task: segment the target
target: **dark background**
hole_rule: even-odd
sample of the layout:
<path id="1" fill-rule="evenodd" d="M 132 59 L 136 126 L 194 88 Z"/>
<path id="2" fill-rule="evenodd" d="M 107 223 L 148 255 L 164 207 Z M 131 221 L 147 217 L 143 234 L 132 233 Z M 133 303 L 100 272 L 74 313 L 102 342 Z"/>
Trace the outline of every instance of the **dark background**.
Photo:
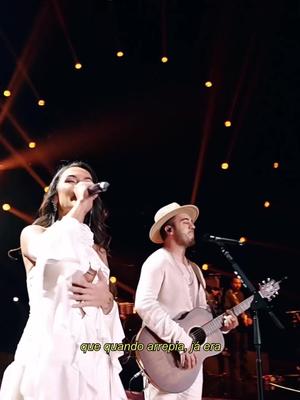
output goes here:
<path id="1" fill-rule="evenodd" d="M 282 333 L 277 330 L 268 316 L 262 315 L 263 349 L 278 358 L 299 359 L 295 335 L 299 328 L 292 328 L 286 311 L 300 309 L 299 286 L 299 137 L 300 5 L 299 1 L 140 0 L 120 1 L 22 1 L 12 0 L 0 2 L 0 91 L 10 88 L 12 97 L 1 97 L 0 166 L 0 200 L 34 217 L 43 197 L 43 189 L 23 167 L 30 166 L 47 185 L 61 160 L 85 160 L 93 166 L 101 180 L 109 181 L 111 186 L 103 198 L 110 212 L 109 224 L 112 237 L 110 263 L 112 272 L 120 281 L 135 289 L 143 260 L 156 248 L 148 239 L 148 232 L 157 209 L 173 201 L 183 204 L 191 202 L 195 187 L 195 204 L 201 209 L 197 227 L 197 244 L 191 253 L 191 258 L 200 265 L 205 262 L 210 264 L 209 272 L 221 272 L 221 286 L 227 287 L 232 269 L 215 244 L 204 243 L 201 238 L 204 233 L 236 238 L 243 236 L 249 237 L 249 245 L 240 248 L 230 247 L 231 254 L 255 284 L 269 276 L 277 279 L 287 275 L 288 279 L 273 302 L 274 310 L 288 329 Z M 6 257 L 8 249 L 18 246 L 20 233 L 26 223 L 12 214 L 1 210 L 0 241 L 2 320 L 0 351 L 13 352 L 27 317 L 28 310 L 24 268 L 20 261 L 13 262 Z M 36 149 L 30 150 L 7 114 L 2 114 L 10 101 L 9 112 L 31 139 L 37 142 Z M 119 289 L 119 299 L 133 301 L 131 294 Z M 84 66 L 81 70 L 74 70 L 76 56 Z M 230 168 L 225 171 L 219 168 L 223 161 L 230 162 Z M 37 98 L 45 99 L 46 107 L 37 107 Z M 169 62 L 164 64 L 159 60 L 163 54 L 169 56 Z M 119 48 L 126 54 L 122 59 L 115 56 Z M 231 129 L 223 126 L 226 119 L 233 121 Z M 263 208 L 265 199 L 271 202 L 271 208 Z M 212 88 L 204 87 L 207 80 L 214 82 Z M 18 303 L 11 302 L 14 295 L 21 299 Z M 273 169 L 273 162 L 279 162 L 279 169 Z M 12 154 L 7 141 L 17 153 Z"/>

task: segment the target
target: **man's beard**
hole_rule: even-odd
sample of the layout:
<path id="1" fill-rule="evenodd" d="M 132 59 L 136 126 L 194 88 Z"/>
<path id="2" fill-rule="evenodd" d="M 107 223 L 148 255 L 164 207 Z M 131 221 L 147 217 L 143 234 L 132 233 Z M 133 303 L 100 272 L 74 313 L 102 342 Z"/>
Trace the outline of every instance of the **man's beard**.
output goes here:
<path id="1" fill-rule="evenodd" d="M 191 247 L 195 245 L 196 241 L 195 242 L 195 237 L 192 238 L 192 240 L 191 238 L 187 247 Z"/>
<path id="2" fill-rule="evenodd" d="M 179 245 L 182 245 L 186 247 L 187 248 L 191 247 L 195 245 L 195 237 L 193 236 L 192 238 L 186 234 L 184 234 L 176 232 L 176 240 Z"/>

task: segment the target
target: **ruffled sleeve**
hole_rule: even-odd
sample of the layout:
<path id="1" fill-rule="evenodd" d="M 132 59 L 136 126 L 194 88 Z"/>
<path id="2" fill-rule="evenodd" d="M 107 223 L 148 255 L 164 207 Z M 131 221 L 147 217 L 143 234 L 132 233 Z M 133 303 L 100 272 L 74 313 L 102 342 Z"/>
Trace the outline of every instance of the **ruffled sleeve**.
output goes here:
<path id="1" fill-rule="evenodd" d="M 61 220 L 57 221 L 42 234 L 35 243 L 29 243 L 29 252 L 32 257 L 37 260 L 41 259 L 45 262 L 50 264 L 56 261 L 79 261 L 82 257 L 82 246 L 87 246 L 89 247 L 93 245 L 93 234 L 86 224 L 80 223 L 76 218 L 65 216 Z"/>
<path id="2" fill-rule="evenodd" d="M 115 351 L 108 354 L 103 350 L 104 343 L 121 343 L 124 337 L 124 333 L 119 316 L 118 308 L 116 302 L 109 314 L 105 315 L 99 307 L 84 307 L 84 317 L 80 309 L 72 308 L 72 301 L 69 297 L 69 288 L 72 281 L 72 276 L 79 271 L 84 274 L 90 267 L 97 271 L 101 270 L 108 283 L 109 279 L 109 270 L 93 248 L 93 234 L 88 226 L 71 217 L 66 216 L 49 227 L 29 249 L 31 254 L 36 260 L 33 295 L 30 300 L 32 316 L 38 317 L 35 326 L 44 339 L 46 346 L 39 349 L 40 353 L 48 352 L 42 355 L 43 360 L 55 355 L 55 364 L 60 365 L 72 365 L 95 391 L 99 390 L 99 375 L 104 367 L 110 370 L 110 390 L 123 393 L 119 375 L 121 368 L 118 358 L 124 353 Z M 91 352 L 84 354 L 80 349 L 81 343 L 100 343 L 103 349 L 99 352 Z M 110 398 L 112 399 L 124 398 L 117 395 Z M 96 274 L 94 282 L 98 279 Z"/>

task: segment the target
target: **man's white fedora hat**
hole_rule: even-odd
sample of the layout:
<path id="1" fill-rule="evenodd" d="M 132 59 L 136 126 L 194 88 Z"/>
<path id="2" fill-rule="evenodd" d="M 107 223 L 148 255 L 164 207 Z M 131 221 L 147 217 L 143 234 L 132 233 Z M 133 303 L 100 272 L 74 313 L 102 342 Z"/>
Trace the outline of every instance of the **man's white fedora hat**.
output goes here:
<path id="1" fill-rule="evenodd" d="M 189 215 L 193 222 L 195 222 L 199 215 L 199 210 L 197 206 L 191 205 L 186 205 L 180 206 L 178 203 L 174 202 L 163 207 L 158 210 L 154 217 L 154 223 L 150 230 L 149 235 L 151 241 L 155 243 L 162 243 L 163 241 L 160 234 L 160 229 L 167 221 L 173 217 L 178 214 L 185 213 Z"/>

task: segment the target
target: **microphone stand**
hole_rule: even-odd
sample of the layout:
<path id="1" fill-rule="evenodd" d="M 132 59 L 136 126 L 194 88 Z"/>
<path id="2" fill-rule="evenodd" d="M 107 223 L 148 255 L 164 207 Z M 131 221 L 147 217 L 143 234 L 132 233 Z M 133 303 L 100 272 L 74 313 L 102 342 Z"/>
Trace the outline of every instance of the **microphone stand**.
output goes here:
<path id="1" fill-rule="evenodd" d="M 232 266 L 235 274 L 240 277 L 244 284 L 251 292 L 254 296 L 251 306 L 252 311 L 253 309 L 253 329 L 254 337 L 253 341 L 256 352 L 256 362 L 257 384 L 258 400 L 264 400 L 263 385 L 262 365 L 261 352 L 261 338 L 260 331 L 258 310 L 263 309 L 267 310 L 272 319 L 276 326 L 280 329 L 285 329 L 284 327 L 278 319 L 270 309 L 269 305 L 266 302 L 257 291 L 254 286 L 233 258 L 229 252 L 224 245 L 225 244 L 221 241 L 218 240 L 214 242 L 219 246 L 222 253 L 230 263 Z"/>

